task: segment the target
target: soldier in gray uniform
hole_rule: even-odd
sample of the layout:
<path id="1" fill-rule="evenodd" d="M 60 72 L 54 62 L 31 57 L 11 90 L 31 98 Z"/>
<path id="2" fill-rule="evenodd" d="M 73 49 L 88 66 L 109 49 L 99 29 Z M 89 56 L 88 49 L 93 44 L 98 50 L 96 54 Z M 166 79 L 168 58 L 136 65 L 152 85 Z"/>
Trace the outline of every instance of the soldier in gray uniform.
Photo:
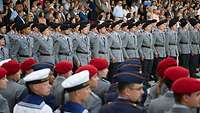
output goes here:
<path id="1" fill-rule="evenodd" d="M 170 110 L 175 103 L 173 93 L 171 90 L 171 87 L 173 83 L 177 80 L 181 78 L 188 77 L 189 77 L 189 70 L 185 68 L 178 66 L 172 66 L 174 67 L 169 67 L 169 68 L 165 70 L 164 78 L 164 82 L 168 88 L 170 90 L 168 91 L 163 95 L 153 100 L 151 100 L 151 102 L 148 108 L 148 112 L 151 113 L 164 113 Z"/>
<path id="2" fill-rule="evenodd" d="M 199 107 L 199 95 L 200 91 L 199 86 L 200 88 L 200 84 L 199 80 L 192 78 L 182 78 L 178 80 L 174 83 L 173 83 L 172 87 L 172 91 L 174 92 L 175 103 L 171 109 L 167 112 L 165 113 L 196 113 L 198 112 L 194 112 L 192 108 L 195 108 Z M 188 85 L 189 84 L 191 85 Z"/>
<path id="3" fill-rule="evenodd" d="M 77 67 L 82 66 L 88 64 L 91 58 L 90 43 L 90 38 L 87 36 L 89 27 L 87 24 L 88 23 L 81 23 L 80 26 L 79 31 L 80 29 L 80 35 L 77 36 L 73 41 L 73 50 L 76 54 L 74 55 L 75 63 L 75 64 Z"/>
<path id="4" fill-rule="evenodd" d="M 180 22 L 180 26 L 181 26 L 179 30 L 178 31 L 178 47 L 180 55 L 179 57 L 179 61 L 180 65 L 187 68 L 188 70 L 189 68 L 189 64 L 191 49 L 191 41 L 188 29 L 188 23 L 186 19 L 182 19 L 178 22 Z"/>
<path id="5" fill-rule="evenodd" d="M 33 55 L 36 60 L 42 63 L 43 62 L 49 62 L 54 64 L 55 60 L 53 54 L 53 39 L 49 37 L 50 32 L 47 25 L 41 24 L 39 26 L 40 31 L 42 34 L 42 36 L 37 38 L 35 38 L 34 43 Z"/>
<path id="6" fill-rule="evenodd" d="M 34 41 L 33 38 L 28 36 L 30 31 L 31 31 L 30 28 L 29 24 L 24 24 L 26 25 L 21 26 L 20 31 L 20 33 L 17 39 L 16 37 L 16 40 L 13 40 L 12 43 L 12 48 L 10 49 L 10 53 L 12 53 L 11 56 L 11 58 L 18 60 L 20 62 L 24 61 L 24 59 L 31 57 L 32 57 L 33 49 L 33 45 Z"/>
<path id="7" fill-rule="evenodd" d="M 164 24 L 168 21 L 166 20 L 163 20 L 159 21 L 156 25 L 158 29 L 157 29 L 153 32 L 152 32 L 154 40 L 155 51 L 154 54 L 155 54 L 154 59 L 154 66 L 153 75 L 155 75 L 155 70 L 159 62 L 166 57 L 166 42 L 165 29 L 166 25 Z"/>
<path id="8" fill-rule="evenodd" d="M 62 24 L 61 23 L 60 29 L 62 30 L 62 34 L 58 35 L 59 36 L 55 39 L 54 40 L 54 51 L 55 59 L 56 63 L 57 63 L 62 60 L 67 60 L 73 62 L 73 49 L 72 38 L 68 36 L 70 32 L 70 24 L 66 23 Z"/>
<path id="9" fill-rule="evenodd" d="M 92 59 L 98 56 L 99 52 L 98 54 L 98 50 L 99 48 L 97 46 L 99 42 L 100 41 L 97 41 L 99 37 L 97 27 L 98 22 L 97 24 L 97 22 L 93 24 L 91 24 L 89 33 L 88 34 L 89 39 L 90 37 L 90 41 L 91 55 L 91 59 Z"/>
<path id="10" fill-rule="evenodd" d="M 5 89 L 7 86 L 7 81 L 6 77 L 7 71 L 3 68 L 0 67 L 0 82 L 1 86 L 0 84 L 0 90 Z M 0 104 L 1 104 L 0 108 L 0 112 L 3 113 L 10 113 L 10 112 L 7 100 L 0 94 Z"/>
<path id="11" fill-rule="evenodd" d="M 174 18 L 173 20 L 172 18 L 169 22 L 169 28 L 166 32 L 166 44 L 167 42 L 166 48 L 167 56 L 173 57 L 173 58 L 177 59 L 177 58 L 179 55 L 177 43 L 178 44 L 177 40 L 178 41 L 177 29 L 176 24 L 178 21 L 178 20 Z"/>
<path id="12" fill-rule="evenodd" d="M 113 22 L 112 26 L 110 27 L 114 30 L 109 34 L 108 39 L 109 49 L 110 47 L 109 52 L 111 63 L 121 62 L 125 61 L 124 60 L 122 49 L 122 40 L 119 33 L 120 33 L 120 23 L 123 21 L 115 21 L 117 22 Z"/>
<path id="13" fill-rule="evenodd" d="M 8 48 L 5 47 L 5 39 L 3 35 L 0 35 L 0 61 L 4 60 L 9 58 L 9 52 Z"/>
<path id="14" fill-rule="evenodd" d="M 138 39 L 139 49 L 139 53 L 141 58 L 142 66 L 142 70 L 147 81 L 151 80 L 150 79 L 150 75 L 152 71 L 153 62 L 154 54 L 154 44 L 153 37 L 150 31 L 151 31 L 151 24 L 154 22 L 150 20 L 147 20 L 143 26 L 142 27 L 144 30 L 144 32 L 138 37 L 139 41 Z"/>
<path id="15" fill-rule="evenodd" d="M 5 45 L 9 50 L 10 48 L 10 39 L 8 35 L 7 34 L 6 28 L 6 24 L 2 22 L 1 24 L 0 22 L 0 34 L 3 35 L 4 35 L 5 39 Z"/>
<path id="16" fill-rule="evenodd" d="M 26 91 L 26 89 L 24 85 L 21 85 L 16 82 L 17 81 L 20 79 L 21 70 L 20 69 L 20 65 L 17 61 L 13 60 L 9 61 L 3 64 L 2 67 L 6 69 L 7 73 L 7 80 L 8 78 L 7 88 L 0 91 L 0 93 L 3 97 L 7 99 L 9 107 L 11 113 L 13 113 L 13 109 L 15 105 L 16 104 L 22 99 L 26 96 L 24 92 Z"/>
<path id="17" fill-rule="evenodd" d="M 194 76 L 195 72 L 196 74 L 196 69 L 198 68 L 198 64 L 199 58 L 198 56 L 200 48 L 199 50 L 199 39 L 200 41 L 199 36 L 200 36 L 198 32 L 198 28 L 199 24 L 198 25 L 198 20 L 197 20 L 193 18 L 194 19 L 190 19 L 189 21 L 191 25 L 192 25 L 190 30 L 188 31 L 190 31 L 190 35 L 189 35 L 191 38 L 191 50 L 190 63 L 190 67 L 189 65 L 190 71 L 190 75 L 193 76 Z"/>
<path id="18" fill-rule="evenodd" d="M 128 27 L 129 31 L 126 35 L 122 41 L 123 44 L 124 56 L 126 56 L 125 59 L 127 56 L 127 59 L 139 59 L 138 42 L 138 37 L 135 35 L 136 29 L 135 23 L 130 23 Z"/>
<path id="19" fill-rule="evenodd" d="M 66 60 L 63 60 L 59 62 L 55 65 L 55 72 L 57 75 L 57 76 L 54 81 L 52 88 L 52 92 L 53 96 L 55 96 L 56 103 L 55 104 L 54 102 L 55 106 L 59 107 L 63 102 L 62 93 L 64 92 L 64 88 L 61 85 L 62 82 L 68 77 L 72 75 L 72 71 L 73 65 L 72 63 Z M 65 96 L 65 100 L 68 100 L 68 97 Z"/>

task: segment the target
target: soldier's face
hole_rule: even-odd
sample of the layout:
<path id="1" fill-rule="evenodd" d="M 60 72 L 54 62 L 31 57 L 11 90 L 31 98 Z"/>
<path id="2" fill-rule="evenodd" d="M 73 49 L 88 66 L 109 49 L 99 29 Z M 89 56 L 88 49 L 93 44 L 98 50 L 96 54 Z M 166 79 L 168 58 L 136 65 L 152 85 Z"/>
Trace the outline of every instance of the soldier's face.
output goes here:
<path id="1" fill-rule="evenodd" d="M 89 33 L 88 27 L 86 27 L 82 29 L 82 33 L 84 34 L 88 34 L 88 31 Z"/>
<path id="2" fill-rule="evenodd" d="M 144 93 L 143 86 L 142 84 L 133 84 L 128 87 L 128 91 L 129 99 L 134 102 L 140 102 Z"/>
<path id="3" fill-rule="evenodd" d="M 20 79 L 21 75 L 21 70 L 19 70 L 15 75 L 14 79 L 16 80 L 14 81 L 18 81 Z"/>
<path id="4" fill-rule="evenodd" d="M 5 78 L 7 77 L 4 77 L 0 79 L 0 89 L 5 89 L 7 86 L 7 81 L 9 81 Z"/>
<path id="5" fill-rule="evenodd" d="M 106 28 L 104 27 L 102 28 L 101 29 L 101 33 L 105 34 L 106 32 Z"/>
<path id="6" fill-rule="evenodd" d="M 48 96 L 50 94 L 51 84 L 50 86 L 49 81 L 48 81 L 41 83 L 32 85 L 32 88 L 33 92 L 41 96 Z"/>
<path id="7" fill-rule="evenodd" d="M 189 105 L 189 107 L 194 107 L 195 108 L 200 107 L 200 91 L 198 91 L 191 94 L 192 95 L 187 95 L 186 100 Z"/>
<path id="8" fill-rule="evenodd" d="M 100 71 L 99 72 L 99 76 L 106 78 L 108 73 L 108 68 L 104 69 Z"/>
<path id="9" fill-rule="evenodd" d="M 91 78 L 90 79 L 89 83 L 91 88 L 92 89 L 96 88 L 97 84 L 97 74 L 95 75 Z"/>

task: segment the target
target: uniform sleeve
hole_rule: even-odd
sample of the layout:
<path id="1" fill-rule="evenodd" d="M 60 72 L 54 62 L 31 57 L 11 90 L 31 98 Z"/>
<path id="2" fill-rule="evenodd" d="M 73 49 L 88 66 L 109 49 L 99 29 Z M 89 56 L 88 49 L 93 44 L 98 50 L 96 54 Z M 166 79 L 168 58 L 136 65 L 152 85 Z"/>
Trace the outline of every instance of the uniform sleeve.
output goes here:
<path id="1" fill-rule="evenodd" d="M 38 61 L 39 61 L 38 56 L 39 58 L 39 54 L 40 44 L 39 39 L 35 39 L 34 42 L 33 55 L 34 58 Z"/>
<path id="2" fill-rule="evenodd" d="M 113 54 L 112 53 L 111 47 L 112 47 L 113 40 L 111 35 L 108 36 L 108 41 L 109 53 L 110 59 L 113 60 L 115 58 Z"/>
<path id="3" fill-rule="evenodd" d="M 80 63 L 80 62 L 76 53 L 77 47 L 78 49 L 79 43 L 78 41 L 75 37 L 73 40 L 73 52 L 74 50 L 73 57 L 73 61 L 76 66 L 78 63 Z"/>
<path id="4" fill-rule="evenodd" d="M 159 34 L 156 33 L 152 33 L 153 43 L 153 50 L 155 55 L 158 55 L 158 52 L 155 46 L 155 44 L 157 40 L 156 34 L 157 35 Z"/>
<path id="5" fill-rule="evenodd" d="M 98 57 L 99 45 L 99 40 L 96 38 L 100 38 L 97 36 L 95 37 L 91 37 L 90 40 L 90 44 L 91 52 L 92 56 L 91 54 L 92 58 Z"/>
<path id="6" fill-rule="evenodd" d="M 143 36 L 141 35 L 139 35 L 138 38 L 138 43 L 139 53 L 140 57 L 144 57 L 144 55 L 142 49 L 143 40 Z"/>
<path id="7" fill-rule="evenodd" d="M 13 59 L 17 60 L 18 53 L 20 48 L 20 44 L 19 39 L 12 39 L 11 44 L 12 46 L 10 50 L 10 57 Z"/>
<path id="8" fill-rule="evenodd" d="M 4 99 L 0 98 L 0 113 L 10 113 L 9 107 L 6 99 Z"/>
<path id="9" fill-rule="evenodd" d="M 124 58 L 128 59 L 129 57 L 126 51 L 127 43 L 128 45 L 129 36 L 130 35 L 126 34 L 122 41 L 122 49 L 124 57 Z"/>
<path id="10" fill-rule="evenodd" d="M 60 47 L 60 45 L 58 40 L 59 39 L 55 40 L 54 45 L 54 51 L 55 61 L 56 63 L 59 62 L 59 58 L 58 58 Z"/>

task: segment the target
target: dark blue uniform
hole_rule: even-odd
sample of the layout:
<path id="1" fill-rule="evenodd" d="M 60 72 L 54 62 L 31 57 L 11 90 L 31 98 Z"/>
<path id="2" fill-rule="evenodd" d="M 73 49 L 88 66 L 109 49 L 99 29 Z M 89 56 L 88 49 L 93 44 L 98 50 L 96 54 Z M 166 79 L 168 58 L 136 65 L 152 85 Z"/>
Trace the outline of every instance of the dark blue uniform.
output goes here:
<path id="1" fill-rule="evenodd" d="M 118 98 L 117 100 L 112 103 L 105 106 L 101 108 L 102 109 L 98 112 L 101 113 L 123 113 L 121 112 L 126 113 L 147 113 L 143 108 L 133 103 L 129 100 L 121 98 Z"/>

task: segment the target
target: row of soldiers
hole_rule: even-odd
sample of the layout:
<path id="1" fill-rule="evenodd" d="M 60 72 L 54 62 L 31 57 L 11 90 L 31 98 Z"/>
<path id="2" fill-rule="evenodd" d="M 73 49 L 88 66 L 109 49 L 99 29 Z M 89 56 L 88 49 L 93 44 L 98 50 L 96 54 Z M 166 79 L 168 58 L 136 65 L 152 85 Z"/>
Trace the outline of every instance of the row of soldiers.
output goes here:
<path id="1" fill-rule="evenodd" d="M 5 47 L 2 47 L 1 43 L 1 50 L 0 59 L 12 58 L 20 62 L 29 57 L 33 57 L 40 62 L 47 62 L 56 63 L 62 60 L 67 60 L 72 62 L 77 67 L 88 64 L 91 58 L 99 57 L 107 59 L 110 64 L 121 62 L 133 59 L 141 59 L 143 67 L 142 70 L 147 78 L 150 79 L 150 74 L 155 75 L 155 68 L 159 61 L 167 56 L 173 57 L 179 60 L 180 65 L 190 69 L 191 75 L 195 74 L 199 63 L 199 55 L 200 51 L 199 46 L 199 21 L 193 18 L 188 20 L 184 19 L 177 20 L 175 18 L 168 21 L 166 20 L 162 20 L 158 22 L 155 20 L 148 20 L 144 21 L 140 20 L 136 22 L 132 19 L 125 22 L 121 20 L 113 22 L 109 21 L 98 23 L 97 22 L 90 25 L 88 22 L 74 23 L 69 23 L 67 22 L 62 24 L 50 23 L 49 26 L 44 24 L 31 24 L 29 23 L 22 26 L 18 26 L 12 25 L 10 31 L 6 33 L 5 27 L 5 25 L 1 22 L 1 33 L 5 36 L 1 36 L 1 39 L 5 39 Z"/>
<path id="2" fill-rule="evenodd" d="M 174 58 L 168 57 L 159 62 L 156 71 L 160 81 L 149 89 L 147 89 L 144 83 L 145 79 L 140 72 L 141 66 L 137 60 L 126 62 L 120 66 L 116 67 L 117 73 L 112 76 L 111 82 L 106 80 L 107 76 L 109 63 L 105 58 L 95 58 L 90 61 L 88 65 L 80 66 L 73 75 L 72 70 L 73 66 L 71 62 L 64 60 L 58 62 L 55 66 L 50 63 L 38 63 L 34 58 L 26 58 L 21 64 L 14 60 L 8 59 L 0 62 L 0 97 L 1 107 L 0 112 L 5 113 L 33 113 L 37 112 L 44 113 L 114 113 L 148 113 L 199 113 L 198 109 L 200 106 L 200 81 L 194 78 L 190 78 L 189 70 L 183 67 L 179 66 Z M 53 74 L 57 78 L 51 79 Z M 22 71 L 23 77 L 20 77 Z M 52 73 L 55 72 L 57 76 Z"/>

